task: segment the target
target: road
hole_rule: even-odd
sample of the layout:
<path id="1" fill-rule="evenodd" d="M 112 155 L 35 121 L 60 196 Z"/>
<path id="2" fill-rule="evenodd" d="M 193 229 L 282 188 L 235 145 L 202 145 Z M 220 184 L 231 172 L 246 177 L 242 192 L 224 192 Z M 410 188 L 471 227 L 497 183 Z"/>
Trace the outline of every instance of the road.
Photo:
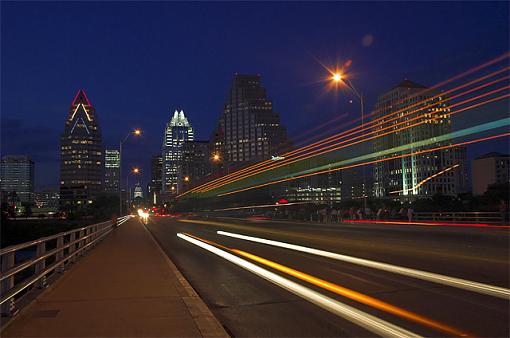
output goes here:
<path id="1" fill-rule="evenodd" d="M 460 335 L 486 337 L 509 337 L 509 303 L 507 295 L 499 296 L 484 293 L 491 285 L 503 290 L 509 289 L 509 229 L 373 224 L 313 224 L 272 221 L 252 221 L 240 219 L 177 219 L 170 217 L 151 217 L 147 226 L 162 247 L 232 336 L 353 337 L 375 336 L 378 332 L 364 321 L 368 317 L 384 321 L 382 326 L 390 323 L 404 329 L 402 337 L 410 336 L 410 332 L 418 335 L 439 337 Z M 260 276 L 180 237 L 178 233 L 189 234 L 224 251 L 232 253 L 312 291 L 319 295 L 364 312 L 353 319 L 344 313 L 318 306 L 330 302 L 316 301 L 275 283 Z M 404 267 L 482 283 L 481 288 L 469 290 L 414 276 L 400 274 L 354 261 L 348 261 L 217 234 L 217 230 L 277 241 L 364 259 L 362 262 L 389 263 L 390 269 Z M 247 253 L 266 259 L 258 261 Z"/>

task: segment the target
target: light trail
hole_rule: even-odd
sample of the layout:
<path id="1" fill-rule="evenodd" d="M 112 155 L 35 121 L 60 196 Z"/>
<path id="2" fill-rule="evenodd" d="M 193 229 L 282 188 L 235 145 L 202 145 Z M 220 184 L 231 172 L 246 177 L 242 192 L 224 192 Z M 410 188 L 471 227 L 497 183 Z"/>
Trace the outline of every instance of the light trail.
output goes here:
<path id="1" fill-rule="evenodd" d="M 422 336 L 400 327 L 333 299 L 267 270 L 217 247 L 182 233 L 178 233 L 177 236 L 182 239 L 214 254 L 288 291 L 326 310 L 374 333 L 383 337 L 406 338 L 417 338 Z"/>
<path id="2" fill-rule="evenodd" d="M 232 191 L 220 194 L 217 196 L 224 196 L 238 193 L 267 186 L 284 182 L 331 172 L 338 171 L 361 166 L 378 163 L 382 162 L 416 155 L 435 151 L 439 150 L 452 148 L 484 141 L 498 138 L 510 136 L 510 132 L 491 136 L 477 139 L 444 146 L 413 152 L 407 154 L 397 155 L 392 157 L 375 160 L 351 165 L 338 168 L 324 170 L 315 172 L 282 179 L 277 180 Z"/>
<path id="3" fill-rule="evenodd" d="M 505 71 L 509 69 L 509 66 L 471 81 L 465 84 L 432 97 L 416 103 L 410 106 L 395 112 L 389 114 L 372 121 L 371 121 L 364 125 L 367 126 L 373 123 L 386 118 L 391 115 L 394 115 L 413 107 L 441 96 L 465 87 L 472 84 L 493 76 Z M 267 164 L 274 164 L 270 159 L 247 167 L 239 170 L 233 173 L 216 179 L 210 182 L 201 185 L 189 190 L 186 192 L 177 196 L 179 197 L 191 192 L 201 189 L 215 183 L 221 182 L 227 180 L 243 173 L 244 172 L 256 169 Z M 303 151 L 312 147 L 317 146 L 326 142 L 330 142 L 334 140 L 334 138 L 342 135 L 350 131 L 360 128 L 361 126 L 357 126 L 351 129 L 329 137 L 324 140 L 315 142 L 310 145 L 295 150 L 284 154 L 283 156 L 288 156 Z M 439 102 L 432 104 L 434 105 L 439 103 Z M 506 57 L 507 55 L 501 56 Z M 492 63 L 490 62 L 486 64 Z"/>
<path id="4" fill-rule="evenodd" d="M 291 202 L 289 203 L 279 204 L 275 204 L 255 205 L 247 206 L 235 207 L 219 209 L 215 209 L 214 211 L 222 211 L 239 210 L 244 209 L 263 208 L 281 207 L 285 206 L 294 205 L 307 204 L 310 202 Z"/>
<path id="5" fill-rule="evenodd" d="M 272 268 L 309 283 L 350 299 L 383 311 L 420 324 L 439 331 L 456 336 L 461 336 L 465 337 L 469 336 L 467 333 L 423 316 L 385 302 L 375 298 L 313 276 L 266 259 L 238 249 L 230 249 L 231 251 L 251 260 Z"/>
<path id="6" fill-rule="evenodd" d="M 196 191 L 199 192 L 209 191 L 228 184 L 278 168 L 284 166 L 297 162 L 345 148 L 371 140 L 415 127 L 433 120 L 439 119 L 454 115 L 481 105 L 496 101 L 510 96 L 510 94 L 505 94 L 498 97 L 494 98 L 451 112 L 419 121 L 413 124 L 409 124 L 409 122 L 425 118 L 432 113 L 425 113 L 395 124 L 389 125 L 384 128 L 372 131 L 368 133 L 356 136 L 352 138 L 314 150 L 291 159 L 273 163 L 273 165 L 266 168 L 247 173 L 229 181 L 223 183 L 219 183 Z M 506 86 L 487 93 L 482 94 L 450 106 L 452 107 L 464 104 L 509 88 L 510 86 Z M 394 128 L 400 125 L 405 125 L 398 129 Z M 386 132 L 380 133 L 384 130 L 390 130 Z M 370 137 L 366 136 L 374 135 Z"/>
<path id="7" fill-rule="evenodd" d="M 409 222 L 403 221 L 391 221 L 369 220 L 345 220 L 342 222 L 349 223 L 367 223 L 384 224 L 407 225 L 412 225 L 435 226 L 439 226 L 462 227 L 473 227 L 496 228 L 502 228 L 500 229 L 510 228 L 510 225 L 498 225 L 483 223 L 461 223 L 439 222 L 425 222 L 413 221 Z"/>
<path id="8" fill-rule="evenodd" d="M 439 284 L 445 285 L 466 290 L 501 298 L 506 300 L 510 300 L 510 289 L 500 287 L 439 274 L 385 263 L 365 259 L 326 251 L 278 241 L 261 238 L 222 231 L 217 231 L 217 234 L 239 239 L 283 248 L 329 258 L 354 264 L 394 273 Z"/>
<path id="9" fill-rule="evenodd" d="M 392 194 L 403 192 L 408 192 L 412 190 L 414 191 L 418 189 L 421 186 L 432 179 L 443 174 L 456 168 L 460 166 L 460 164 L 456 164 L 452 166 L 442 170 L 428 177 L 421 181 L 415 186 L 411 188 L 388 192 Z"/>

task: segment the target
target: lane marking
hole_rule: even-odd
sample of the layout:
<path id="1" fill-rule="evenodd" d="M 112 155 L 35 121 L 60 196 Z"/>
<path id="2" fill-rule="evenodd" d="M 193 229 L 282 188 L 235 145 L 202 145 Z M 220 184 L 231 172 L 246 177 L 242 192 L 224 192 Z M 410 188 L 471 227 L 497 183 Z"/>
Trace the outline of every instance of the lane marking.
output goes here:
<path id="1" fill-rule="evenodd" d="M 217 231 L 217 234 L 226 236 L 288 249 L 308 253 L 319 256 L 330 258 L 337 260 L 381 270 L 390 272 L 432 282 L 475 292 L 488 295 L 507 300 L 510 300 L 510 289 L 487 284 L 439 274 L 415 269 L 398 266 L 340 254 L 293 244 L 244 235 L 237 234 L 223 231 Z"/>
<path id="2" fill-rule="evenodd" d="M 241 258 L 216 247 L 184 234 L 178 233 L 178 237 L 206 250 L 246 270 L 251 272 L 284 289 L 295 294 L 304 299 L 326 310 L 358 325 L 370 331 L 383 337 L 413 338 L 422 337 L 417 334 L 347 305 L 339 302 L 333 299 L 278 275 Z"/>

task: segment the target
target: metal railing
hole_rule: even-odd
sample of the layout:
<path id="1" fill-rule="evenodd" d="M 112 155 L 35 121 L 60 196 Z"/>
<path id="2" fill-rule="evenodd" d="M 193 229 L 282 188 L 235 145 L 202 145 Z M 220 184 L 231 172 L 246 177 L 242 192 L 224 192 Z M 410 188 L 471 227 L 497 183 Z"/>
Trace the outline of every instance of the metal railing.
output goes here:
<path id="1" fill-rule="evenodd" d="M 483 223 L 498 224 L 503 222 L 501 213 L 497 212 L 416 212 L 413 216 L 413 220 L 420 221 L 444 221 L 451 222 L 474 223 Z"/>
<path id="2" fill-rule="evenodd" d="M 92 247 L 112 231 L 112 221 L 104 222 L 83 227 L 41 238 L 28 242 L 10 246 L 0 250 L 1 267 L 0 282 L 0 303 L 2 316 L 12 316 L 18 312 L 16 305 L 17 300 L 34 286 L 41 289 L 47 286 L 47 278 L 54 273 L 60 273 Z M 117 226 L 128 220 L 130 216 L 125 216 L 117 219 Z M 32 256 L 27 258 L 22 256 Z"/>

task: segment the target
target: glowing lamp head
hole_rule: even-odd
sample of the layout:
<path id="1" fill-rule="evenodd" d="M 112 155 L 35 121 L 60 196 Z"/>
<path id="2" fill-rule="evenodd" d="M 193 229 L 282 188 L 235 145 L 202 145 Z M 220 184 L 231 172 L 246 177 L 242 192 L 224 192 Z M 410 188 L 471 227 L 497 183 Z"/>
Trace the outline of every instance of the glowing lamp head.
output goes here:
<path id="1" fill-rule="evenodd" d="M 140 133 L 142 133 L 140 129 L 136 129 L 133 131 L 134 135 L 138 136 L 142 134 Z"/>
<path id="2" fill-rule="evenodd" d="M 190 180 L 189 176 L 185 176 L 184 179 L 185 182 L 188 182 Z"/>
<path id="3" fill-rule="evenodd" d="M 342 79 L 342 75 L 339 73 L 334 73 L 332 77 L 332 80 L 335 82 L 340 82 Z"/>
<path id="4" fill-rule="evenodd" d="M 219 161 L 220 159 L 220 158 L 219 154 L 214 154 L 213 157 L 214 162 L 215 161 Z"/>
<path id="5" fill-rule="evenodd" d="M 140 169 L 138 168 L 133 168 L 132 171 L 135 175 L 136 174 L 140 173 Z"/>

